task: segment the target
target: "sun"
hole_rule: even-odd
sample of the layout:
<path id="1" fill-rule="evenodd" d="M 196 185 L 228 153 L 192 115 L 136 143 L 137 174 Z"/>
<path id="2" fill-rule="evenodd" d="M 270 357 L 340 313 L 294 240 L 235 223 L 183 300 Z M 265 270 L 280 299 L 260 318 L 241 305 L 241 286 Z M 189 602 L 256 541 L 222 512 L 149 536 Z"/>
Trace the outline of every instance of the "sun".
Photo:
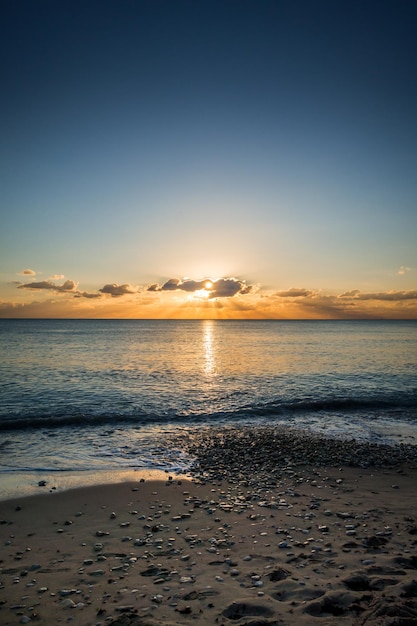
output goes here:
<path id="1" fill-rule="evenodd" d="M 213 286 L 213 282 L 210 280 L 206 280 L 204 284 L 204 289 L 209 290 L 211 290 Z"/>

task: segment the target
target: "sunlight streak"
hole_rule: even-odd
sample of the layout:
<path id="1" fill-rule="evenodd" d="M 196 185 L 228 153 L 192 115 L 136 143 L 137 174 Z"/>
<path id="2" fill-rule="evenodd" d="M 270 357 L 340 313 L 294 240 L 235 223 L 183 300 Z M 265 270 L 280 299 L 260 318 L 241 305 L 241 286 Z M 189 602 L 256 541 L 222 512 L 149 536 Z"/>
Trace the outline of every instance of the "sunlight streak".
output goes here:
<path id="1" fill-rule="evenodd" d="M 213 320 L 205 320 L 203 324 L 203 345 L 205 362 L 204 367 L 205 374 L 208 376 L 213 376 L 215 372 L 215 359 L 213 342 L 213 338 L 214 324 Z"/>

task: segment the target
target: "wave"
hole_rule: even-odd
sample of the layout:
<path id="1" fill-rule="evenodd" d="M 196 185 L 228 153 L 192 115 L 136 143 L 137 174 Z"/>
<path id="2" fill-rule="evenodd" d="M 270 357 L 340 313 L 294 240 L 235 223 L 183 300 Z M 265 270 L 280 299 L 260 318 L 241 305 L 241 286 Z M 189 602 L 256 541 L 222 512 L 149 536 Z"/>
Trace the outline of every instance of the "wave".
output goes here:
<path id="1" fill-rule="evenodd" d="M 249 419 L 253 420 L 272 417 L 278 417 L 284 420 L 286 416 L 309 413 L 313 415 L 321 413 L 345 414 L 363 413 L 370 417 L 377 412 L 389 413 L 391 415 L 400 413 L 404 418 L 412 421 L 417 420 L 417 396 L 413 394 L 400 395 L 374 398 L 358 398 L 345 397 L 318 399 L 293 399 L 290 403 L 279 400 L 253 403 L 229 410 L 211 411 L 189 411 L 148 412 L 137 410 L 131 413 L 96 412 L 88 413 L 75 412 L 68 406 L 68 413 L 63 412 L 47 415 L 40 415 L 33 412 L 25 414 L 7 416 L 0 421 L 0 431 L 11 431 L 31 429 L 54 429 L 68 427 L 79 427 L 112 426 L 126 424 L 136 427 L 155 424 L 201 424 L 205 422 L 217 422 L 221 423 Z"/>

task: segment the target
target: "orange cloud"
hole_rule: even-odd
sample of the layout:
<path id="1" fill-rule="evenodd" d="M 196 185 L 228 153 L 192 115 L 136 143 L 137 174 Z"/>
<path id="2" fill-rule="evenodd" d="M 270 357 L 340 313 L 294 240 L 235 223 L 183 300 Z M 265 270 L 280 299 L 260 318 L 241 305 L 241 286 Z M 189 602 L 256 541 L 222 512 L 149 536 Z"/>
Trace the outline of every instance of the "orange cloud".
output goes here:
<path id="1" fill-rule="evenodd" d="M 417 290 L 394 290 L 367 292 L 354 289 L 337 294 L 325 293 L 321 290 L 295 287 L 273 292 L 264 290 L 241 279 L 226 277 L 227 278 L 198 280 L 170 278 L 161 285 L 154 283 L 143 289 L 127 283 L 107 283 L 96 291 L 80 291 L 76 282 L 69 279 L 59 285 L 52 280 L 38 281 L 17 285 L 22 295 L 19 302 L 4 302 L 0 304 L 0 317 L 50 317 L 135 318 L 240 319 L 369 319 L 381 318 L 408 319 L 417 319 Z M 27 294 L 23 296 L 24 291 L 43 295 L 44 299 L 30 302 Z M 52 293 L 60 295 L 55 300 L 50 297 Z"/>

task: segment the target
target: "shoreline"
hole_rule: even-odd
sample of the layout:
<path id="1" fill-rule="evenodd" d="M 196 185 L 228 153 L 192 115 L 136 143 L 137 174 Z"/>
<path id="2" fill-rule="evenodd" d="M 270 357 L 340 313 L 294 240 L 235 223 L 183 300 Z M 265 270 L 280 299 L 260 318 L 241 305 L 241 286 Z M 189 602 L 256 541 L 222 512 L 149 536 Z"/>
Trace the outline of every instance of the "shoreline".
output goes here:
<path id="1" fill-rule="evenodd" d="M 353 451 L 354 443 L 333 442 L 320 449 L 323 439 L 293 432 L 274 441 L 269 430 L 259 429 L 237 436 L 232 428 L 200 432 L 187 443 L 199 457 L 190 480 L 163 472 L 163 480 L 151 480 L 135 472 L 123 482 L 54 490 L 0 501 L 0 523 L 4 534 L 0 554 L 0 622 L 5 626 L 34 622 L 53 626 L 73 621 L 88 626 L 209 626 L 303 626 L 344 624 L 354 626 L 394 626 L 417 623 L 417 516 L 414 512 L 417 471 L 413 448 L 394 450 L 390 459 L 386 449 L 356 443 L 356 467 L 341 463 L 344 453 Z"/>
<path id="2" fill-rule="evenodd" d="M 417 445 L 409 443 L 376 443 L 345 437 L 334 437 L 298 428 L 279 425 L 252 424 L 244 426 L 240 425 L 205 426 L 181 431 L 166 437 L 166 447 L 185 451 L 190 460 L 188 468 L 174 469 L 127 468 L 75 470 L 17 470 L 1 473 L 0 501 L 16 497 L 30 496 L 47 491 L 56 492 L 87 486 L 145 480 L 165 480 L 168 474 L 176 478 L 219 479 L 231 482 L 242 481 L 253 487 L 261 480 L 271 484 L 282 476 L 282 471 L 307 465 L 320 467 L 333 466 L 369 468 L 391 468 L 408 464 L 417 467 Z"/>

